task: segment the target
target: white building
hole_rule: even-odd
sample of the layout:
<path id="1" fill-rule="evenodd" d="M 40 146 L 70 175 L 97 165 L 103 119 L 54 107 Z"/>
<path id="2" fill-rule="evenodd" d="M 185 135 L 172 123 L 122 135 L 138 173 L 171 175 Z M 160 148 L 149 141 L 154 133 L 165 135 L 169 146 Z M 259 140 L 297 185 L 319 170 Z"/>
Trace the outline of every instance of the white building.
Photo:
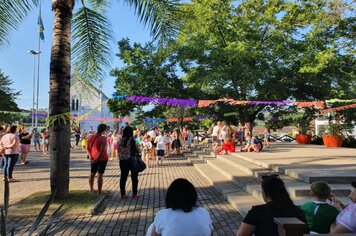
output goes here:
<path id="1" fill-rule="evenodd" d="M 71 109 L 72 115 L 79 117 L 84 114 L 88 114 L 84 120 L 80 121 L 80 129 L 83 130 L 88 131 L 90 128 L 92 126 L 96 132 L 97 126 L 101 123 L 105 123 L 109 125 L 112 130 L 113 126 L 113 122 L 107 122 L 99 120 L 105 118 L 113 118 L 113 115 L 110 111 L 105 101 L 109 98 L 99 89 L 93 88 L 89 88 L 78 81 L 71 85 L 70 89 L 71 105 Z"/>

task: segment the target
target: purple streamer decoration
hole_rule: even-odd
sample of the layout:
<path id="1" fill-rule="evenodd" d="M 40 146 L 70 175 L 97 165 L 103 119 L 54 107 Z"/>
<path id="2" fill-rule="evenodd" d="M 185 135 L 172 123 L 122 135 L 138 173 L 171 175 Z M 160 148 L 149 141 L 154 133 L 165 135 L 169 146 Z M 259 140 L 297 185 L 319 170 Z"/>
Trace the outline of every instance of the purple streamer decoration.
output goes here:
<path id="1" fill-rule="evenodd" d="M 31 118 L 33 114 L 34 117 L 45 118 L 49 117 L 48 116 L 48 114 L 44 113 L 32 113 L 34 114 L 30 113 L 29 115 Z"/>
<path id="2" fill-rule="evenodd" d="M 248 104 L 251 105 L 293 105 L 294 102 L 286 101 L 248 101 Z"/>
<path id="3" fill-rule="evenodd" d="M 161 105 L 174 106 L 178 106 L 183 108 L 192 107 L 196 107 L 198 101 L 196 100 L 185 99 L 167 98 L 157 98 L 149 97 L 133 96 L 129 96 L 125 99 L 132 101 L 136 103 L 156 103 Z"/>

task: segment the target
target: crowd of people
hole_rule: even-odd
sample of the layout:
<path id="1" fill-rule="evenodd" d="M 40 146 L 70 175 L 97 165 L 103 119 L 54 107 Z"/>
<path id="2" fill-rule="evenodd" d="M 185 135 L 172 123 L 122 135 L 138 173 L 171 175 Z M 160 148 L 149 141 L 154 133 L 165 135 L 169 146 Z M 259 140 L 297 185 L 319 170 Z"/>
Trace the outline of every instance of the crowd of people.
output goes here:
<path id="1" fill-rule="evenodd" d="M 142 196 L 138 190 L 138 183 L 139 173 L 133 168 L 132 155 L 140 153 L 148 167 L 161 165 L 166 157 L 170 155 L 179 155 L 182 148 L 190 147 L 193 142 L 193 133 L 185 127 L 177 128 L 170 130 L 161 130 L 155 127 L 149 130 L 142 130 L 138 126 L 135 130 L 127 124 L 119 130 L 111 130 L 106 124 L 100 124 L 95 132 L 92 127 L 88 132 L 83 134 L 78 128 L 74 128 L 75 144 L 77 148 L 82 138 L 82 147 L 86 152 L 91 164 L 89 180 L 89 188 L 91 193 L 102 194 L 103 178 L 107 164 L 110 159 L 118 158 L 120 169 L 120 189 L 121 199 L 127 199 L 126 184 L 130 171 L 132 186 L 132 198 L 136 199 Z M 310 187 L 311 200 L 300 206 L 295 205 L 290 197 L 283 181 L 278 175 L 267 175 L 261 177 L 261 186 L 265 204 L 253 206 L 244 219 L 238 231 L 237 236 L 265 235 L 278 236 L 277 226 L 272 220 L 277 217 L 295 217 L 309 225 L 304 232 L 321 233 L 356 233 L 356 182 L 351 183 L 353 188 L 349 196 L 352 203 L 348 207 L 336 197 L 327 183 L 321 181 L 312 183 Z M 153 222 L 147 231 L 147 235 L 211 235 L 213 228 L 209 212 L 203 208 L 198 206 L 198 194 L 193 185 L 187 179 L 177 179 L 169 186 L 166 196 L 166 208 L 158 212 Z M 6 127 L 0 127 L 0 153 L 2 160 L 4 179 L 11 183 L 16 181 L 13 177 L 13 168 L 20 157 L 21 164 L 28 164 L 27 156 L 32 139 L 36 150 L 41 149 L 41 144 L 38 139 L 43 139 L 42 147 L 43 153 L 47 153 L 49 134 L 47 128 L 38 133 L 36 129 L 28 133 L 26 126 L 19 129 L 15 125 Z M 263 144 L 251 135 L 249 124 L 234 131 L 225 122 L 219 122 L 211 128 L 212 147 L 218 154 L 222 152 L 226 154 L 235 151 L 237 145 L 241 145 L 241 151 L 261 151 Z M 267 129 L 264 135 L 264 146 L 269 146 L 269 133 Z M 97 175 L 97 190 L 93 185 Z"/>
<path id="2" fill-rule="evenodd" d="M 263 135 L 263 142 L 257 137 L 252 134 L 252 128 L 250 123 L 246 123 L 235 130 L 230 127 L 226 122 L 219 121 L 215 124 L 213 123 L 207 133 L 210 134 L 212 139 L 212 150 L 216 152 L 219 156 L 223 151 L 226 155 L 232 152 L 236 152 L 236 145 L 241 146 L 240 151 L 243 152 L 260 152 L 264 146 L 269 149 L 270 145 L 269 141 L 270 139 L 270 134 L 269 129 L 266 128 Z"/>

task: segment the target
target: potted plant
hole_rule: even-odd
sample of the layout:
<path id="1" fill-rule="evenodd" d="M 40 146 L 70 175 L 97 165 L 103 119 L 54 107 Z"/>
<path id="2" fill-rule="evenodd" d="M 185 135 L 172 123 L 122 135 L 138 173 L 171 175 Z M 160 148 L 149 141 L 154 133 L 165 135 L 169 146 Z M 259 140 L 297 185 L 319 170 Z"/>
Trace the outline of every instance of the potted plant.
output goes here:
<path id="1" fill-rule="evenodd" d="M 310 123 L 315 117 L 315 111 L 312 109 L 308 109 L 303 113 L 295 118 L 294 123 L 295 123 L 299 130 L 299 134 L 296 134 L 296 140 L 298 144 L 309 144 L 311 141 L 312 137 L 313 136 L 309 134 L 310 128 Z"/>
<path id="2" fill-rule="evenodd" d="M 329 122 L 326 133 L 322 135 L 323 142 L 326 147 L 341 147 L 343 143 L 344 139 L 342 132 L 344 129 L 345 128 L 343 124 L 338 123 L 334 123 L 330 121 Z"/>

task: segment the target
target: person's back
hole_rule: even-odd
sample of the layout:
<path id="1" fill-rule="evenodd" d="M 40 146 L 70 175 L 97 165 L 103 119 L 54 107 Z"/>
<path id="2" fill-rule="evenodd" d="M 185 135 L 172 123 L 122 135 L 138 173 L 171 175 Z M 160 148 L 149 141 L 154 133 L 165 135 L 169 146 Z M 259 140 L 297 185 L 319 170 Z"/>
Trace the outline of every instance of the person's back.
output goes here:
<path id="1" fill-rule="evenodd" d="M 322 181 L 316 181 L 311 184 L 310 189 L 310 193 L 314 200 L 306 203 L 301 206 L 302 210 L 306 216 L 307 222 L 309 227 L 311 231 L 319 233 L 329 233 L 331 224 L 334 222 L 339 212 L 335 207 L 328 204 L 326 200 L 330 198 L 331 192 L 331 188 L 326 182 Z"/>
<path id="2" fill-rule="evenodd" d="M 197 192 L 194 186 L 186 179 L 177 179 L 172 182 L 167 191 L 165 201 L 166 209 L 160 210 L 157 214 L 153 222 L 147 232 L 147 236 L 158 235 L 167 236 L 165 235 L 174 236 L 211 236 L 213 228 L 211 219 L 208 211 L 201 207 L 197 207 L 196 203 L 198 198 Z"/>
<path id="3" fill-rule="evenodd" d="M 156 232 L 161 235 L 178 236 L 205 236 L 211 235 L 211 227 L 209 226 L 210 218 L 208 211 L 203 208 L 197 207 L 189 212 L 185 212 L 179 209 L 173 210 L 170 208 L 159 211 L 155 217 L 154 224 L 156 228 Z"/>
<path id="4" fill-rule="evenodd" d="M 330 232 L 330 226 L 335 220 L 339 212 L 336 208 L 332 206 L 325 202 L 311 201 L 313 202 L 308 202 L 302 205 L 301 208 L 305 214 L 310 230 L 319 233 L 325 233 L 325 234 Z"/>
<path id="5" fill-rule="evenodd" d="M 305 216 L 301 210 L 296 206 L 292 210 L 287 212 L 283 210 L 281 206 L 276 202 L 272 201 L 262 205 L 253 206 L 252 208 L 248 213 L 243 222 L 249 224 L 257 226 L 254 232 L 255 236 L 279 236 L 277 225 L 273 221 L 274 218 L 287 217 L 295 217 L 304 222 L 306 222 Z"/>

